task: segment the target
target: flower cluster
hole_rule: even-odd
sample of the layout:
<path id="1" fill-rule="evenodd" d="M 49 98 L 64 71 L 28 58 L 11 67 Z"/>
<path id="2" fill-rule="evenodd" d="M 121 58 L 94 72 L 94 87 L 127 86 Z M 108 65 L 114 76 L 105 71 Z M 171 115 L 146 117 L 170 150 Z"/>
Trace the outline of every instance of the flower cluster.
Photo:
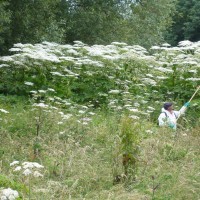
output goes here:
<path id="1" fill-rule="evenodd" d="M 40 170 L 44 168 L 45 167 L 36 162 L 23 162 L 22 165 L 19 165 L 19 161 L 12 161 L 14 162 L 10 163 L 10 166 L 14 167 L 14 171 L 13 169 L 14 172 L 22 171 L 22 174 L 26 176 L 33 175 L 33 177 L 43 177 L 43 176 L 40 171 Z"/>
<path id="2" fill-rule="evenodd" d="M 3 200 L 14 200 L 19 197 L 19 195 L 17 191 L 15 190 L 10 189 L 12 188 L 8 188 L 6 189 L 2 189 L 0 193 L 0 199 Z"/>

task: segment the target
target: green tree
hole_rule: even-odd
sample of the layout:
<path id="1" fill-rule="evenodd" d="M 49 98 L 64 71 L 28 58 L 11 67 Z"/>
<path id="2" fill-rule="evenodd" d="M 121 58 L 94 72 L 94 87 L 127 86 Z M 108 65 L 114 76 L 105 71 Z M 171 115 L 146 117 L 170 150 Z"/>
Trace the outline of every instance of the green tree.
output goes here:
<path id="1" fill-rule="evenodd" d="M 200 6 L 200 1 L 198 0 L 192 0 L 194 1 L 188 0 L 178 0 L 178 2 L 176 8 L 176 13 L 173 18 L 173 25 L 166 35 L 166 39 L 172 44 L 176 46 L 179 41 L 185 40 L 196 41 L 200 40 L 200 23 L 199 25 L 200 17 L 200 12 L 199 14 Z"/>
<path id="2" fill-rule="evenodd" d="M 4 49 L 5 44 L 7 35 L 8 33 L 10 21 L 10 12 L 7 8 L 8 4 L 6 1 L 1 1 L 0 4 L 0 55 L 1 53 Z"/>
<path id="3" fill-rule="evenodd" d="M 89 44 L 100 43 L 107 44 L 115 40 L 121 40 L 120 35 L 121 30 L 123 30 L 123 18 L 121 12 L 120 14 L 121 8 L 120 6 L 122 1 L 118 0 L 107 0 L 109 1 L 101 0 L 92 1 L 86 0 L 70 0 L 70 10 L 69 8 L 70 15 L 70 19 L 67 25 L 66 40 L 70 42 L 76 40 L 80 40 L 84 42 Z"/>
<path id="4" fill-rule="evenodd" d="M 170 26 L 172 21 L 171 16 L 174 10 L 175 6 L 175 0 L 171 0 L 167 1 L 163 0 L 142 0 L 138 1 L 128 0 L 98 0 L 94 1 L 82 0 L 71 0 L 70 5 L 70 22 L 68 25 L 69 30 L 67 31 L 66 38 L 67 41 L 80 40 L 84 42 L 89 44 L 100 43 L 107 44 L 111 42 L 116 41 L 126 42 L 130 44 L 134 44 L 136 43 L 141 45 L 148 46 L 160 42 L 163 38 L 163 34 L 166 29 Z"/>
<path id="5" fill-rule="evenodd" d="M 59 22 L 57 17 L 56 19 L 56 14 L 58 14 L 60 10 L 59 11 L 61 1 L 59 0 L 52 1 L 50 0 L 9 0 L 10 5 L 9 8 L 12 13 L 11 18 L 10 36 L 9 41 L 11 47 L 15 43 L 21 42 L 22 43 L 35 43 L 45 41 L 43 40 L 54 42 L 63 42 L 63 37 L 64 31 L 61 27 L 61 19 Z"/>
<path id="6" fill-rule="evenodd" d="M 172 17 L 175 10 L 175 8 L 176 0 L 139 0 L 141 1 L 136 1 L 136 3 L 132 3 L 131 8 L 131 16 L 130 16 L 128 25 L 130 28 L 129 36 L 128 40 L 129 42 L 133 41 L 133 43 L 137 43 L 146 47 L 148 47 L 154 44 L 157 44 L 163 41 L 164 41 L 164 34 L 165 32 L 170 26 L 172 22 Z"/>
<path id="7" fill-rule="evenodd" d="M 80 40 L 88 44 L 109 44 L 114 41 L 123 42 L 130 44 L 138 44 L 147 47 L 159 42 L 163 40 L 163 34 L 171 22 L 171 14 L 173 13 L 175 0 L 139 0 L 67 0 L 54 0 L 7 0 L 8 4 L 4 3 L 0 3 L 0 9 L 4 26 L 4 30 L 7 30 L 6 34 L 0 35 L 0 37 L 4 42 L 3 47 L 8 49 L 16 43 L 38 43 L 44 41 L 54 42 L 63 43 L 61 42 L 70 43 L 76 40 Z M 9 18 L 9 12 L 11 15 Z"/>

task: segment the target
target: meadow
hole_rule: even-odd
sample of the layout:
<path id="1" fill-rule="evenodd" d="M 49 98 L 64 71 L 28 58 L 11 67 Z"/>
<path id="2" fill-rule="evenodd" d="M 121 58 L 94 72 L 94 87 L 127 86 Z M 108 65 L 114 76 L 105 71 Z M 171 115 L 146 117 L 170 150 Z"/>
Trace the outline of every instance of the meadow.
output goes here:
<path id="1" fill-rule="evenodd" d="M 10 49 L 11 55 L 0 57 L 0 92 L 0 133 L 1 137 L 0 156 L 0 173 L 1 199 L 39 199 L 43 200 L 60 199 L 95 199 L 99 200 L 110 199 L 170 200 L 185 199 L 200 199 L 199 185 L 200 181 L 199 167 L 200 161 L 199 146 L 200 120 L 199 116 L 200 108 L 199 94 L 196 95 L 185 115 L 180 119 L 178 131 L 174 131 L 166 127 L 160 128 L 157 124 L 157 119 L 164 102 L 169 101 L 173 102 L 177 110 L 191 97 L 200 82 L 199 74 L 200 42 L 182 41 L 176 48 L 166 44 L 152 47 L 149 51 L 139 45 L 130 46 L 124 43 L 115 42 L 107 46 L 99 45 L 89 46 L 79 41 L 75 41 L 73 45 L 63 45 L 45 42 L 33 45 L 29 44 L 17 44 Z M 6 197 L 9 192 L 4 189 L 10 188 L 16 192 Z"/>

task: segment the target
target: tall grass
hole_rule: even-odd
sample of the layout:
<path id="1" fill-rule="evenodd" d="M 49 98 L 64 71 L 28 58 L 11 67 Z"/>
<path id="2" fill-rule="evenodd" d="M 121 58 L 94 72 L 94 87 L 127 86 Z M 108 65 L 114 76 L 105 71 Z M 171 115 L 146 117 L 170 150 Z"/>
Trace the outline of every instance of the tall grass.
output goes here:
<path id="1" fill-rule="evenodd" d="M 174 200 L 181 199 L 200 199 L 200 193 L 199 185 L 200 179 L 199 171 L 200 159 L 200 131 L 199 127 L 187 130 L 178 130 L 176 135 L 168 129 L 162 129 L 146 120 L 136 122 L 120 116 L 116 113 L 100 112 L 92 118 L 92 121 L 87 125 L 82 125 L 73 117 L 59 125 L 60 116 L 53 112 L 46 112 L 42 113 L 39 135 L 37 137 L 37 123 L 38 111 L 28 107 L 19 106 L 8 106 L 10 114 L 1 116 L 0 135 L 1 139 L 0 154 L 0 169 L 1 173 L 0 184 L 3 187 L 11 187 L 18 190 L 22 199 L 28 198 L 26 181 L 11 170 L 9 165 L 13 160 L 38 162 L 44 166 L 44 177 L 39 180 L 32 180 L 31 185 L 32 185 L 31 192 L 32 199 L 42 200 L 91 199 L 99 200 L 134 199 Z M 134 173 L 134 180 L 128 183 L 122 179 L 118 182 L 114 182 L 117 174 L 122 178 L 124 173 L 123 156 L 124 150 L 134 150 L 135 143 L 137 146 L 137 169 Z M 129 147 L 126 142 L 122 142 L 122 134 L 128 134 L 132 137 L 131 133 L 139 134 L 140 138 L 140 143 L 134 142 L 139 140 L 130 140 L 133 142 Z M 35 147 L 39 151 L 35 154 Z M 37 138 L 37 147 L 35 142 Z M 134 166 L 129 165 L 130 168 Z"/>

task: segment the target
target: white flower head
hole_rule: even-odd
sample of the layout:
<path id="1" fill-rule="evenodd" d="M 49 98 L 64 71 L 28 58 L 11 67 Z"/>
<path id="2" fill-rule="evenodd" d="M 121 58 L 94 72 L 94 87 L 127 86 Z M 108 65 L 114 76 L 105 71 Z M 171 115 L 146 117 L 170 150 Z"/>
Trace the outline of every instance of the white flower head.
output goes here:
<path id="1" fill-rule="evenodd" d="M 47 108 L 49 106 L 47 105 L 43 103 L 41 103 L 35 104 L 37 103 L 33 104 L 33 106 L 43 108 Z"/>
<path id="2" fill-rule="evenodd" d="M 34 167 L 32 163 L 33 162 L 23 162 L 22 165 L 24 169 L 28 169 L 28 168 L 32 169 Z"/>
<path id="3" fill-rule="evenodd" d="M 30 91 L 30 93 L 35 94 L 37 94 L 37 91 L 32 91 L 34 90 Z"/>
<path id="4" fill-rule="evenodd" d="M 9 112 L 3 109 L 0 109 L 1 112 L 6 114 L 9 113 Z"/>
<path id="5" fill-rule="evenodd" d="M 49 72 L 53 75 L 61 76 L 65 76 L 59 72 Z"/>
<path id="6" fill-rule="evenodd" d="M 188 40 L 184 40 L 186 41 L 182 41 L 178 43 L 179 48 L 180 47 L 183 47 L 193 45 L 191 44 L 193 43 Z"/>
<path id="7" fill-rule="evenodd" d="M 26 169 L 40 168 L 44 168 L 45 167 L 36 162 L 25 162 L 23 163 L 22 164 L 23 168 Z"/>
<path id="8" fill-rule="evenodd" d="M 94 115 L 96 114 L 94 112 L 90 112 L 87 114 Z"/>
<path id="9" fill-rule="evenodd" d="M 7 200 L 7 197 L 3 195 L 1 196 L 1 200 Z"/>
<path id="10" fill-rule="evenodd" d="M 23 173 L 23 175 L 27 176 L 33 173 L 32 172 L 30 169 L 25 169 Z"/>
<path id="11" fill-rule="evenodd" d="M 195 82 L 196 81 L 200 81 L 200 78 L 188 78 L 185 80 L 190 81 L 194 81 Z"/>
<path id="12" fill-rule="evenodd" d="M 23 168 L 21 166 L 17 166 L 14 170 L 15 171 L 19 171 Z"/>
<path id="13" fill-rule="evenodd" d="M 153 110 L 154 110 L 156 109 L 150 106 L 148 106 L 148 109 Z"/>
<path id="14" fill-rule="evenodd" d="M 12 161 L 14 162 L 10 163 L 10 166 L 18 165 L 19 163 L 19 161 Z"/>
<path id="15" fill-rule="evenodd" d="M 78 111 L 80 114 L 84 114 L 86 112 L 84 110 L 80 110 Z"/>
<path id="16" fill-rule="evenodd" d="M 36 177 L 43 177 L 43 176 L 40 172 L 36 171 L 34 171 L 33 176 Z"/>
<path id="17" fill-rule="evenodd" d="M 55 90 L 51 88 L 49 88 L 46 90 L 53 92 L 55 92 Z"/>
<path id="18" fill-rule="evenodd" d="M 132 119 L 137 119 L 135 120 L 140 119 L 139 117 L 134 115 L 133 115 L 128 116 Z"/>
<path id="19" fill-rule="evenodd" d="M 38 90 L 39 93 L 46 93 L 46 90 Z"/>
<path id="20" fill-rule="evenodd" d="M 82 118 L 82 121 L 88 122 L 92 120 L 93 119 L 89 118 L 85 117 L 86 118 Z"/>
<path id="21" fill-rule="evenodd" d="M 129 111 L 134 112 L 139 112 L 139 110 L 135 108 L 128 108 Z"/>
<path id="22" fill-rule="evenodd" d="M 14 200 L 19 197 L 19 195 L 17 191 L 15 190 L 10 189 L 12 188 L 6 188 L 8 189 L 4 189 L 0 192 L 2 193 L 1 196 L 1 200 L 5 200 L 3 199 L 8 200 Z"/>
<path id="23" fill-rule="evenodd" d="M 5 67 L 9 67 L 9 65 L 7 64 L 2 64 L 1 63 L 0 68 Z"/>
<path id="24" fill-rule="evenodd" d="M 118 90 L 110 90 L 109 93 L 112 94 L 119 94 L 121 92 Z"/>
<path id="25" fill-rule="evenodd" d="M 39 164 L 40 163 L 34 162 L 33 163 L 34 167 L 39 169 L 44 168 L 44 166 Z"/>
<path id="26" fill-rule="evenodd" d="M 62 116 L 64 120 L 66 120 L 72 117 L 74 115 L 70 114 L 66 114 L 68 115 L 64 115 Z"/>
<path id="27" fill-rule="evenodd" d="M 164 47 L 170 47 L 171 45 L 167 43 L 165 43 L 160 46 Z"/>
<path id="28" fill-rule="evenodd" d="M 25 85 L 32 86 L 35 84 L 31 82 L 24 82 Z"/>
<path id="29" fill-rule="evenodd" d="M 139 107 L 140 105 L 140 104 L 136 102 L 137 103 L 134 103 L 135 108 L 136 107 Z"/>

